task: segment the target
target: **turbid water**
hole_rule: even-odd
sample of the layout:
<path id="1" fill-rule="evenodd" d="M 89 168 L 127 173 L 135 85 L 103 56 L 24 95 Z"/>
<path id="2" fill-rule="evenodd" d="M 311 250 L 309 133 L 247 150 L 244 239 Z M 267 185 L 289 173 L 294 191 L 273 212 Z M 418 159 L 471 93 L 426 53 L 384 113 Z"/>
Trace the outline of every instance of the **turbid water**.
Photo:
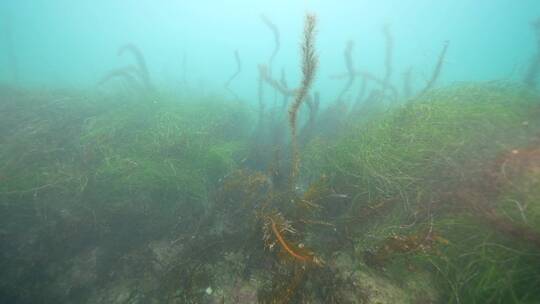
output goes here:
<path id="1" fill-rule="evenodd" d="M 350 1 L 218 1 L 32 1 L 5 1 L 0 4 L 0 303 L 540 303 L 540 96 L 538 89 L 540 66 L 540 5 L 535 1 Z"/>

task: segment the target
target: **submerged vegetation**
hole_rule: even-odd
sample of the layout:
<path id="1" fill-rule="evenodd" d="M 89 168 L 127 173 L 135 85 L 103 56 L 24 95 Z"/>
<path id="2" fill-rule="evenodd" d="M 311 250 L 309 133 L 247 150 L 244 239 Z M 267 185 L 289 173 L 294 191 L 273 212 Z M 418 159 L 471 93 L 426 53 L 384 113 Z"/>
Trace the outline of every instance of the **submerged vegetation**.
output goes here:
<path id="1" fill-rule="evenodd" d="M 178 96 L 162 91 L 152 79 L 141 50 L 131 43 L 121 47 L 118 54 L 132 53 L 137 65 L 111 70 L 99 83 L 99 91 L 45 91 L 8 86 L 0 86 L 0 303 L 508 303 L 538 303 L 540 282 L 540 102 L 531 71 L 522 85 L 506 81 L 456 84 L 440 88 L 436 86 L 449 45 L 446 41 L 424 89 L 415 92 L 407 73 L 402 94 L 392 83 L 394 42 L 390 27 L 384 26 L 385 66 L 383 77 L 355 69 L 352 57 L 353 42 L 348 42 L 344 54 L 347 73 L 332 78 L 347 80 L 338 97 L 320 108 L 320 94 L 311 92 L 319 60 L 315 42 L 317 17 L 307 14 L 301 47 L 301 83 L 297 89 L 288 87 L 284 71 L 280 80 L 275 80 L 274 60 L 281 47 L 278 27 L 263 15 L 263 23 L 272 30 L 275 45 L 267 66 L 259 65 L 259 105 L 244 102 L 229 86 L 242 70 L 239 51 L 235 51 L 237 69 L 224 84 L 231 96 Z M 266 108 L 264 89 L 274 90 L 284 101 L 271 109 Z M 348 96 L 356 79 L 362 82 L 357 96 Z"/>

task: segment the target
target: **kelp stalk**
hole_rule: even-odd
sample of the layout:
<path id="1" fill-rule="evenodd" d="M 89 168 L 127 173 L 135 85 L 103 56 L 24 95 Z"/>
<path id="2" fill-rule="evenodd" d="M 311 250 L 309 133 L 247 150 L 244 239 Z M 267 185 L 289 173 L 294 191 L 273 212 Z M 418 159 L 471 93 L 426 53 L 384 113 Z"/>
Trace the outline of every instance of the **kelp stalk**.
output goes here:
<path id="1" fill-rule="evenodd" d="M 19 73 L 17 57 L 14 50 L 13 39 L 10 16 L 5 16 L 3 26 L 3 39 L 6 44 L 8 60 L 9 65 L 13 83 L 18 85 L 19 79 Z"/>
<path id="2" fill-rule="evenodd" d="M 289 109 L 289 122 L 291 130 L 292 161 L 291 168 L 291 175 L 290 180 L 291 186 L 294 186 L 299 171 L 300 159 L 297 137 L 297 117 L 299 109 L 313 83 L 318 65 L 318 57 L 315 50 L 315 35 L 317 19 L 315 15 L 308 14 L 306 15 L 305 26 L 303 35 L 302 50 L 302 71 L 303 75 L 302 84 L 296 94 L 294 102 L 291 105 Z"/>
<path id="3" fill-rule="evenodd" d="M 355 71 L 355 77 L 361 78 L 364 82 L 369 81 L 382 87 L 386 86 L 386 90 L 391 94 L 385 94 L 395 99 L 398 95 L 398 91 L 395 86 L 390 83 L 385 82 L 385 80 L 380 78 L 369 72 L 365 71 Z M 331 75 L 329 79 L 343 79 L 348 77 L 348 73 L 343 73 L 341 74 Z M 361 93 L 366 93 L 362 89 L 361 87 Z M 362 98 L 357 97 L 357 102 Z M 364 96 L 364 94 L 359 94 L 359 96 Z"/>
<path id="4" fill-rule="evenodd" d="M 344 59 L 347 71 L 348 77 L 347 83 L 346 84 L 338 96 L 337 100 L 338 102 L 342 101 L 343 97 L 353 84 L 356 76 L 352 57 L 352 53 L 354 46 L 354 42 L 352 41 L 348 41 L 344 51 Z"/>
<path id="5" fill-rule="evenodd" d="M 305 145 L 312 137 L 314 133 L 315 124 L 320 104 L 320 92 L 315 92 L 312 97 L 308 95 L 305 102 L 309 109 L 309 116 L 307 121 L 300 132 L 299 137 L 299 142 L 301 146 Z"/>
<path id="6" fill-rule="evenodd" d="M 531 88 L 535 87 L 538 76 L 540 69 L 540 17 L 537 21 L 532 24 L 534 30 L 536 35 L 537 48 L 537 52 L 531 62 L 527 70 L 524 80 L 525 85 Z"/>
<path id="7" fill-rule="evenodd" d="M 285 70 L 286 69 L 282 68 L 281 73 L 280 83 L 282 87 L 288 90 L 288 85 Z M 283 99 L 282 108 L 283 112 L 284 112 L 287 105 L 289 99 L 289 95 L 283 95 Z"/>
<path id="8" fill-rule="evenodd" d="M 153 91 L 153 86 L 150 79 L 150 75 L 143 55 L 139 48 L 135 45 L 131 43 L 128 43 L 119 48 L 118 52 L 118 56 L 122 56 L 126 52 L 130 52 L 135 57 L 137 64 L 137 75 L 139 76 L 145 87 L 149 91 Z"/>
<path id="9" fill-rule="evenodd" d="M 238 50 L 235 50 L 234 55 L 237 69 L 236 67 L 236 69 L 235 73 L 229 78 L 225 84 L 225 88 L 233 95 L 234 95 L 236 99 L 239 99 L 237 94 L 230 88 L 230 83 L 241 73 L 242 69 L 242 65 L 240 57 Z"/>
<path id="10" fill-rule="evenodd" d="M 274 45 L 275 43 L 274 49 L 270 57 L 269 61 L 269 65 L 270 73 L 271 73 L 274 60 L 278 53 L 280 48 L 280 35 L 279 30 L 275 24 L 268 19 L 265 15 L 261 15 L 261 18 L 264 24 L 271 30 L 274 37 Z"/>
<path id="11" fill-rule="evenodd" d="M 445 41 L 443 48 L 438 58 L 438 60 L 431 77 L 426 86 L 422 91 L 422 95 L 428 91 L 433 88 L 433 87 L 439 78 L 442 70 L 449 45 L 449 41 Z"/>
<path id="12" fill-rule="evenodd" d="M 123 79 L 127 87 L 131 90 L 135 92 L 143 92 L 144 90 L 136 76 L 133 76 L 137 74 L 137 67 L 133 66 L 125 66 L 127 67 L 117 68 L 110 71 L 102 77 L 98 83 L 98 86 L 101 86 L 113 79 L 117 78 L 119 79 Z"/>
<path id="13" fill-rule="evenodd" d="M 409 67 L 403 74 L 403 93 L 405 98 L 410 98 L 412 94 L 412 67 Z"/>
<path id="14" fill-rule="evenodd" d="M 386 91 L 390 86 L 390 81 L 392 76 L 393 70 L 393 66 L 392 62 L 393 56 L 394 41 L 390 31 L 389 25 L 385 25 L 383 29 L 383 33 L 385 40 L 385 75 L 383 81 L 382 95 L 386 95 Z"/>

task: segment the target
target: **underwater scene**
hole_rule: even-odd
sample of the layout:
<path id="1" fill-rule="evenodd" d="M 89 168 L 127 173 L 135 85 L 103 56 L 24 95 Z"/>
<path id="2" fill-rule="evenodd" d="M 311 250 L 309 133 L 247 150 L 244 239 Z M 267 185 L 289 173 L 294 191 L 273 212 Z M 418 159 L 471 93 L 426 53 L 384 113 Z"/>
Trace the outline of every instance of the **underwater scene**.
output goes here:
<path id="1" fill-rule="evenodd" d="M 0 4 L 0 303 L 105 303 L 122 304 L 167 303 L 357 303 L 361 304 L 540 303 L 540 0 L 380 0 L 260 0 L 79 0 L 3 0 Z"/>

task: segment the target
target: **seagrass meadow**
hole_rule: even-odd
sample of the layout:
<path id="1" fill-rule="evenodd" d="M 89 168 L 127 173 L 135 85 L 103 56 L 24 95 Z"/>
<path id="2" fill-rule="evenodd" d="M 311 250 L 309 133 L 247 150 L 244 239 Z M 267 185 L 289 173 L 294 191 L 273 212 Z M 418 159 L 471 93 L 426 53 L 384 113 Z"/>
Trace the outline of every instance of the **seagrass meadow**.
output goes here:
<path id="1" fill-rule="evenodd" d="M 228 0 L 217 3 L 210 1 L 31 1 L 5 1 L 0 4 L 0 303 L 103 303 L 126 304 L 161 303 L 197 304 L 296 303 L 397 304 L 540 303 L 540 15 L 537 1 L 494 0 L 483 4 L 465 0 L 443 1 L 307 1 L 303 2 Z"/>

